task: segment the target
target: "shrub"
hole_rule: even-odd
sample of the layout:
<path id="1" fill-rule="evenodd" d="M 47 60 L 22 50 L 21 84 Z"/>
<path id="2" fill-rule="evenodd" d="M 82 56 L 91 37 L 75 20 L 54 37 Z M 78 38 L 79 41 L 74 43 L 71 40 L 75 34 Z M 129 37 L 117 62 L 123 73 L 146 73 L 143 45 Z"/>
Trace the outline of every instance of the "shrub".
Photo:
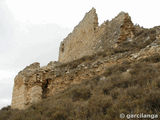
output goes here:
<path id="1" fill-rule="evenodd" d="M 75 87 L 77 88 L 73 88 L 71 91 L 71 93 L 70 93 L 73 101 L 77 101 L 81 99 L 83 100 L 87 100 L 91 97 L 91 93 L 89 89 L 87 88 L 85 88 L 81 87 L 83 88 L 79 87 Z"/>
<path id="2" fill-rule="evenodd" d="M 126 113 L 124 114 L 133 113 L 149 113 L 160 114 L 160 94 L 159 90 L 160 86 L 160 63 L 154 61 L 158 58 L 155 59 L 150 59 L 146 62 L 147 61 L 140 61 L 131 63 L 127 61 L 123 61 L 119 64 L 114 64 L 107 68 L 105 72 L 91 79 L 85 80 L 80 84 L 71 86 L 67 89 L 53 96 L 43 100 L 42 102 L 33 105 L 29 108 L 23 111 L 17 110 L 11 110 L 10 107 L 3 108 L 0 112 L 0 120 L 60 120 L 110 120 L 114 119 L 115 120 L 119 120 L 120 113 Z M 105 79 L 101 79 L 103 76 Z"/>

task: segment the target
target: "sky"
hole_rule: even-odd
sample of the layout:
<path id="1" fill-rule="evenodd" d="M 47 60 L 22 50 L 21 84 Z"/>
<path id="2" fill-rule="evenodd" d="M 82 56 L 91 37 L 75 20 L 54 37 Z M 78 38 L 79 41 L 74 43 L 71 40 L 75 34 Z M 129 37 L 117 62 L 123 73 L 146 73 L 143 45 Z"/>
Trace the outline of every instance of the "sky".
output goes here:
<path id="1" fill-rule="evenodd" d="M 0 108 L 11 104 L 12 92 L 13 88 L 14 78 L 20 70 L 34 62 L 40 62 L 41 66 L 45 65 L 51 61 L 57 61 L 60 42 L 67 36 L 80 21 L 89 10 L 93 7 L 97 10 L 99 20 L 99 24 L 100 24 L 107 20 L 110 20 L 116 16 L 119 12 L 123 11 L 128 12 L 131 17 L 134 24 L 138 24 L 143 27 L 148 28 L 155 26 L 160 25 L 160 18 L 159 13 L 160 9 L 159 5 L 160 1 L 158 0 L 0 0 Z"/>

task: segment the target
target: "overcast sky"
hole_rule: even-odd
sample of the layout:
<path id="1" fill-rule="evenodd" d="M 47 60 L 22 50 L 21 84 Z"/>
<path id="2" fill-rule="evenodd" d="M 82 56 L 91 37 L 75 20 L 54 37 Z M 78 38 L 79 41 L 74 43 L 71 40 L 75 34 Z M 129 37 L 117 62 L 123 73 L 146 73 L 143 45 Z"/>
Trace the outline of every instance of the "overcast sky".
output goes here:
<path id="1" fill-rule="evenodd" d="M 98 15 L 100 24 L 104 21 L 108 19 L 110 20 L 116 16 L 120 11 L 128 12 L 132 19 L 135 24 L 137 23 L 147 28 L 155 26 L 160 25 L 160 18 L 159 13 L 160 9 L 159 5 L 159 0 L 0 0 L 0 108 L 4 106 L 9 105 L 11 101 L 13 85 L 15 75 L 26 66 L 34 62 L 40 62 L 41 66 L 46 65 L 49 61 L 53 61 L 57 60 L 58 56 L 58 52 L 60 41 L 61 41 L 72 31 L 74 26 L 77 25 L 84 16 L 92 7 L 96 8 Z"/>

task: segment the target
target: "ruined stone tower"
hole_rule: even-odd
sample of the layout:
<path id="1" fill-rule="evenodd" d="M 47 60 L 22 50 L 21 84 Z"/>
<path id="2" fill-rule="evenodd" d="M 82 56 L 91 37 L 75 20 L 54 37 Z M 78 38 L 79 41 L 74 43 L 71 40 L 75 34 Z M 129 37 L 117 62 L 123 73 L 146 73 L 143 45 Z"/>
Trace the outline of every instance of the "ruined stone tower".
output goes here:
<path id="1" fill-rule="evenodd" d="M 65 38 L 63 42 L 62 41 L 60 46 L 59 53 L 59 61 L 62 62 L 67 62 L 75 60 L 80 58 L 86 55 L 91 55 L 89 54 L 93 53 L 93 48 L 94 44 L 96 41 L 96 34 L 98 27 L 98 20 L 97 16 L 96 11 L 93 7 L 92 10 L 88 12 L 80 23 L 74 28 L 73 32 L 69 34 L 67 38 Z"/>
<path id="2" fill-rule="evenodd" d="M 116 42 L 118 43 L 119 42 L 133 37 L 133 31 L 134 29 L 131 19 L 127 13 L 122 12 L 115 18 L 111 21 L 110 22 L 108 21 L 104 22 L 101 26 L 98 26 L 98 20 L 96 12 L 97 11 L 93 8 L 88 12 L 80 23 L 74 28 L 73 32 L 68 35 L 61 43 L 59 51 L 59 62 L 66 63 L 66 62 L 70 62 L 74 60 L 78 59 L 85 56 L 92 55 L 98 52 L 106 50 L 106 49 L 114 47 Z"/>
<path id="3" fill-rule="evenodd" d="M 44 98 L 51 96 L 66 89 L 71 85 L 80 83 L 86 79 L 91 79 L 94 77 L 103 73 L 108 65 L 112 64 L 116 61 L 125 57 L 128 59 L 133 60 L 138 59 L 133 56 L 141 56 L 151 52 L 146 52 L 146 50 L 151 51 L 155 49 L 149 49 L 146 47 L 155 41 L 155 40 L 159 41 L 159 33 L 158 28 L 149 29 L 145 29 L 138 26 L 133 25 L 130 16 L 126 13 L 122 12 L 112 20 L 104 22 L 103 24 L 99 26 L 96 11 L 93 7 L 84 17 L 82 21 L 74 28 L 73 32 L 68 35 L 61 43 L 59 51 L 59 62 L 51 62 L 47 65 L 41 68 L 39 63 L 34 63 L 27 67 L 23 70 L 19 72 L 14 81 L 14 85 L 12 99 L 12 103 L 11 108 L 24 109 L 28 107 L 32 104 L 38 102 Z M 95 57 L 98 53 L 102 53 L 100 58 Z M 144 48 L 144 50 L 140 51 L 141 49 Z M 141 52 L 136 53 L 137 51 Z"/>

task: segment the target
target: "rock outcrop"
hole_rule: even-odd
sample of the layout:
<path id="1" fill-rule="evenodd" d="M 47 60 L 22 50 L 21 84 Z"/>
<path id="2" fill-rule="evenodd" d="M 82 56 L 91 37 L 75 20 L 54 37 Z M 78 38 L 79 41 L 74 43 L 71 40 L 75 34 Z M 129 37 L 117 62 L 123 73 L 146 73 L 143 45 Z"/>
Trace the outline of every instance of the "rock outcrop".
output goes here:
<path id="1" fill-rule="evenodd" d="M 160 27 L 155 27 L 150 29 L 146 29 L 137 25 L 133 24 L 130 17 L 127 13 L 122 12 L 116 17 L 110 21 L 105 21 L 102 25 L 98 26 L 98 20 L 95 8 L 87 13 L 82 21 L 75 28 L 72 33 L 69 34 L 67 38 L 65 38 L 63 42 L 61 42 L 59 53 L 59 62 L 50 62 L 47 66 L 41 67 L 39 63 L 34 63 L 27 67 L 23 70 L 19 72 L 15 78 L 14 85 L 12 100 L 12 108 L 24 109 L 30 106 L 31 104 L 36 103 L 44 98 L 51 96 L 68 88 L 68 86 L 81 83 L 84 79 L 91 79 L 98 75 L 103 74 L 108 66 L 115 64 L 121 64 L 124 60 L 131 61 L 138 61 L 147 59 L 150 55 L 159 55 L 160 51 Z"/>

